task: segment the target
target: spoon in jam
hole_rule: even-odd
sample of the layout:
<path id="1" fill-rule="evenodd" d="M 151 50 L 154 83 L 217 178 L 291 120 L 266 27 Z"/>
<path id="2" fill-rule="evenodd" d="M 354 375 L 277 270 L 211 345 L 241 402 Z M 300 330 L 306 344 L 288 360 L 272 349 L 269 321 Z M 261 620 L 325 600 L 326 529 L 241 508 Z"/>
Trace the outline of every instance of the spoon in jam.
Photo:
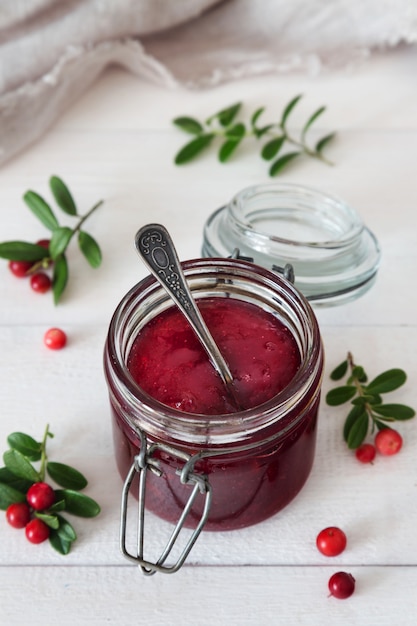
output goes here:
<path id="1" fill-rule="evenodd" d="M 194 331 L 205 350 L 211 363 L 220 376 L 230 395 L 237 409 L 240 410 L 233 385 L 233 378 L 228 365 L 220 351 L 208 328 L 192 295 L 184 274 L 173 242 L 170 235 L 165 227 L 159 224 L 148 224 L 140 229 L 135 235 L 135 245 L 138 253 L 155 278 L 168 293 L 183 314 Z"/>

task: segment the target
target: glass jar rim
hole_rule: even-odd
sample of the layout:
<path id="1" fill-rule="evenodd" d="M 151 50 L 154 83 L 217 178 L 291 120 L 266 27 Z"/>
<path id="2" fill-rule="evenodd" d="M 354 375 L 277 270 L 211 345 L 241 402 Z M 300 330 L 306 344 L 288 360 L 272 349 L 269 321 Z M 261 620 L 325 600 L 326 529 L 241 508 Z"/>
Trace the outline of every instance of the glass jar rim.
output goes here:
<path id="1" fill-rule="evenodd" d="M 337 197 L 306 186 L 280 182 L 247 187 L 235 194 L 229 203 L 212 213 L 205 223 L 203 237 L 203 257 L 230 256 L 237 250 L 239 255 L 269 269 L 274 269 L 289 263 L 293 265 L 298 289 L 313 303 L 325 305 L 340 304 L 364 294 L 375 281 L 380 259 L 380 251 L 376 237 L 365 225 L 356 210 Z"/>
<path id="2" fill-rule="evenodd" d="M 268 428 L 282 417 L 285 422 L 285 413 L 298 397 L 302 397 L 321 373 L 322 355 L 322 345 L 317 320 L 308 301 L 285 279 L 263 268 L 242 260 L 215 258 L 208 260 L 203 258 L 186 261 L 181 264 L 193 292 L 192 280 L 223 271 L 229 278 L 238 277 L 243 280 L 255 277 L 260 284 L 264 282 L 269 290 L 277 289 L 282 302 L 287 298 L 287 305 L 293 307 L 304 325 L 308 325 L 309 333 L 300 366 L 291 382 L 278 394 L 269 400 L 251 409 L 230 414 L 213 416 L 187 413 L 165 405 L 143 391 L 130 374 L 121 347 L 119 327 L 125 322 L 137 305 L 138 298 L 159 297 L 170 306 L 171 302 L 165 291 L 152 276 L 148 276 L 133 287 L 121 300 L 112 317 L 107 338 L 105 368 L 107 378 L 115 378 L 117 390 L 124 398 L 123 402 L 138 408 L 142 418 L 146 421 L 146 427 L 125 410 L 124 415 L 127 422 L 132 429 L 139 427 L 152 436 L 159 438 L 168 432 L 173 441 L 181 443 L 191 443 L 202 447 L 248 442 L 254 433 Z M 298 423 L 298 419 L 287 425 L 290 430 Z M 278 297 L 274 306 L 278 307 Z"/>

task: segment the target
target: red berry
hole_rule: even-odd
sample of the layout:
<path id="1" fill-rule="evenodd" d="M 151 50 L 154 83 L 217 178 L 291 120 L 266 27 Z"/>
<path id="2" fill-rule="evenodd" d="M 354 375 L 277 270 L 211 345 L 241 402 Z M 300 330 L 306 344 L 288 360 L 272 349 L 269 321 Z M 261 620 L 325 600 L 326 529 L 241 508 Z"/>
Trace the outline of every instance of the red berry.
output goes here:
<path id="1" fill-rule="evenodd" d="M 55 501 L 55 495 L 54 491 L 52 487 L 46 483 L 42 482 L 39 482 L 32 485 L 29 489 L 26 495 L 27 501 L 32 508 L 37 511 L 47 510 Z"/>
<path id="2" fill-rule="evenodd" d="M 26 276 L 28 272 L 32 267 L 33 263 L 28 261 L 23 261 L 11 260 L 8 265 L 10 270 L 15 276 L 20 278 Z"/>
<path id="3" fill-rule="evenodd" d="M 37 518 L 34 518 L 26 525 L 25 529 L 25 533 L 27 538 L 31 543 L 38 544 L 44 541 L 49 538 L 50 531 L 49 527 L 41 520 Z"/>
<path id="4" fill-rule="evenodd" d="M 8 522 L 12 527 L 17 528 L 24 528 L 30 520 L 30 510 L 28 506 L 25 502 L 17 502 L 19 503 L 14 503 L 9 506 L 6 511 L 6 517 Z"/>
<path id="5" fill-rule="evenodd" d="M 63 348 L 66 344 L 67 338 L 65 332 L 57 328 L 51 328 L 45 333 L 44 338 L 44 342 L 47 347 L 54 350 L 58 350 Z"/>
<path id="6" fill-rule="evenodd" d="M 329 527 L 322 530 L 318 535 L 316 539 L 316 544 L 318 549 L 323 555 L 331 557 L 341 554 L 346 547 L 347 541 L 346 535 L 340 528 L 334 527 Z"/>
<path id="7" fill-rule="evenodd" d="M 362 463 L 371 463 L 374 459 L 376 454 L 376 450 L 375 446 L 369 443 L 364 443 L 357 448 L 355 452 L 356 459 Z"/>
<path id="8" fill-rule="evenodd" d="M 331 576 L 328 583 L 328 587 L 331 595 L 339 599 L 345 599 L 349 597 L 353 594 L 355 587 L 355 581 L 354 577 L 350 574 L 345 572 L 337 572 Z"/>
<path id="9" fill-rule="evenodd" d="M 38 293 L 46 293 L 50 289 L 52 282 L 48 275 L 42 272 L 37 272 L 31 276 L 30 281 L 31 288 Z"/>
<path id="10" fill-rule="evenodd" d="M 49 239 L 41 239 L 36 242 L 36 244 L 43 247 L 48 250 L 49 249 L 50 241 Z"/>
<path id="11" fill-rule="evenodd" d="M 377 449 L 381 454 L 386 455 L 393 455 L 399 452 L 402 446 L 403 441 L 401 436 L 396 430 L 388 428 L 384 428 L 378 432 L 375 438 L 375 445 Z"/>

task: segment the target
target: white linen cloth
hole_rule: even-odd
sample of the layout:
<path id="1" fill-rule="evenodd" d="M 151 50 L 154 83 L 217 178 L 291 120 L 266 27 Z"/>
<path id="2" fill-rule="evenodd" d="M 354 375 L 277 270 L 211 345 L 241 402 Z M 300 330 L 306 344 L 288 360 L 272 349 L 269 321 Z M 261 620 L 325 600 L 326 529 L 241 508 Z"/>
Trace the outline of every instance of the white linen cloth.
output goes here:
<path id="1" fill-rule="evenodd" d="M 354 62 L 376 50 L 401 44 L 415 44 L 417 40 L 417 0 L 18 0 L 0 0 L 0 165 L 39 137 L 57 118 L 96 78 L 109 64 L 119 64 L 142 77 L 172 87 L 180 84 L 189 88 L 203 88 L 236 78 L 255 74 L 290 71 L 319 72 L 323 67 L 332 68 Z"/>

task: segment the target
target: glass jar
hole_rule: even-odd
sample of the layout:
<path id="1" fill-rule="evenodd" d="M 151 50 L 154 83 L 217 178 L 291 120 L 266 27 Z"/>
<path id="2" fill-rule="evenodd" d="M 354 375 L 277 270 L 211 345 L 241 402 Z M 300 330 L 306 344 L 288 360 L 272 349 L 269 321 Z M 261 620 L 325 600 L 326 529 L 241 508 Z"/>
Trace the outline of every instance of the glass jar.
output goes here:
<path id="1" fill-rule="evenodd" d="M 274 269 L 288 263 L 293 266 L 296 286 L 314 305 L 328 306 L 341 304 L 354 299 L 368 291 L 375 281 L 380 259 L 379 245 L 374 235 L 364 224 L 358 213 L 350 206 L 340 199 L 315 189 L 295 184 L 281 183 L 271 183 L 246 188 L 237 193 L 228 204 L 214 212 L 207 220 L 204 229 L 202 254 L 208 257 L 228 257 L 238 251 L 239 256 L 252 259 L 255 263 L 269 269 Z"/>
<path id="2" fill-rule="evenodd" d="M 187 281 L 195 298 L 232 298 L 251 303 L 273 314 L 286 326 L 295 339 L 301 356 L 301 363 L 293 379 L 279 394 L 255 408 L 225 415 L 208 416 L 183 412 L 166 406 L 145 393 L 133 379 L 127 367 L 128 355 L 138 332 L 152 319 L 172 305 L 170 297 L 153 277 L 148 277 L 132 288 L 121 301 L 112 318 L 105 347 L 104 365 L 111 406 L 116 460 L 121 475 L 126 481 L 124 493 L 125 505 L 128 491 L 139 477 L 139 499 L 146 503 L 146 508 L 166 520 L 197 530 L 232 530 L 258 523 L 276 513 L 288 504 L 302 488 L 310 473 L 314 459 L 317 417 L 323 368 L 323 348 L 316 318 L 307 300 L 284 278 L 252 263 L 233 259 L 198 259 L 182 263 Z M 168 569 L 162 562 L 151 564 L 143 558 L 141 550 L 134 557 L 122 548 L 125 555 L 139 561 L 148 574 L 158 570 L 176 571 L 178 564 Z"/>

